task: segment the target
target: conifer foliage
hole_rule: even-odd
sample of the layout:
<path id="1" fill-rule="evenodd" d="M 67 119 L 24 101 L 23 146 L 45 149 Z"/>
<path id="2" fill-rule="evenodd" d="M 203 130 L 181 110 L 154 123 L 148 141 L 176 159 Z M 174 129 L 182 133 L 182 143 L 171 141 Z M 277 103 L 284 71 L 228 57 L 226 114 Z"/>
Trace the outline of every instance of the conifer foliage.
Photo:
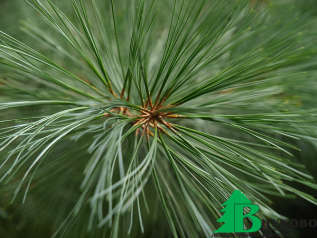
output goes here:
<path id="1" fill-rule="evenodd" d="M 221 215 L 221 204 L 236 190 L 243 192 L 252 202 L 260 206 L 260 219 L 277 219 L 281 216 L 271 208 L 270 196 L 299 196 L 315 204 L 316 198 L 297 189 L 291 185 L 297 183 L 317 189 L 312 177 L 294 155 L 299 141 L 315 140 L 316 111 L 303 103 L 296 86 L 307 83 L 314 75 L 312 68 L 316 54 L 313 32 L 306 32 L 305 21 L 295 15 L 273 15 L 270 7 L 244 0 L 227 1 L 222 0 L 69 0 L 71 9 L 49 0 L 27 0 L 28 5 L 33 8 L 35 21 L 23 21 L 23 30 L 38 42 L 26 43 L 0 31 L 0 150 L 1 184 L 14 185 L 13 199 L 26 202 L 34 193 L 53 204 L 56 221 L 55 235 L 75 234 L 74 225 L 96 234 L 100 231 L 105 237 L 125 237 L 129 234 L 139 237 L 142 232 L 146 232 L 148 219 L 158 221 L 163 214 L 173 237 L 211 237 L 218 226 L 216 221 Z"/>

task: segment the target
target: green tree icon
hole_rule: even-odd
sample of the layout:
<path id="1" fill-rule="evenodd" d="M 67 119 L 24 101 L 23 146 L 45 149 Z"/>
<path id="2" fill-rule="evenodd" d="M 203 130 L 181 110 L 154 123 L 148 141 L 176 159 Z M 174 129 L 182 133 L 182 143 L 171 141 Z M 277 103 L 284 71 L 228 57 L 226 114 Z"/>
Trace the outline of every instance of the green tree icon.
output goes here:
<path id="1" fill-rule="evenodd" d="M 235 233 L 233 232 L 239 233 L 256 232 L 261 228 L 262 224 L 261 220 L 257 217 L 253 215 L 260 211 L 258 206 L 253 204 L 243 193 L 236 189 L 227 201 L 223 203 L 224 208 L 220 211 L 225 214 L 217 220 L 217 222 L 224 223 L 219 229 L 214 232 L 217 233 Z M 244 224 L 243 219 L 248 218 L 252 223 L 252 227 L 246 231 L 244 228 Z M 244 208 L 249 208 L 250 210 L 249 214 L 244 214 Z"/>

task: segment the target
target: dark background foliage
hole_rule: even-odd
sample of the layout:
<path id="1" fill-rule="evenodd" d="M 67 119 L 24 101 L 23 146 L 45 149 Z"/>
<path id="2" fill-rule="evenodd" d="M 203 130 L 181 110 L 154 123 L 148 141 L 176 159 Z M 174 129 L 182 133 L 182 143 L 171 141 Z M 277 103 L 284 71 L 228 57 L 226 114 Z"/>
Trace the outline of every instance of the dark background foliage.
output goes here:
<path id="1" fill-rule="evenodd" d="M 41 200 L 30 199 L 24 206 L 16 204 L 10 204 L 10 196 L 8 192 L 9 188 L 1 188 L 0 201 L 0 238 L 18 238 L 22 237 L 26 238 L 30 237 L 34 238 L 38 237 L 45 238 L 50 236 L 55 228 L 52 224 L 49 218 L 57 216 L 53 211 L 45 210 L 46 204 Z M 288 238 L 305 238 L 312 237 L 317 234 L 317 207 L 301 199 L 289 200 L 275 198 L 273 207 L 282 214 L 290 218 L 289 221 L 284 221 L 280 223 L 275 223 L 275 226 L 280 229 L 281 233 Z M 21 0 L 0 0 L 0 30 L 4 31 L 20 39 L 24 36 L 22 31 L 20 31 L 20 20 L 24 19 L 27 15 L 26 4 Z M 298 11 L 307 17 L 313 28 L 317 23 L 317 0 L 295 0 L 293 1 L 280 1 L 281 3 L 293 6 Z M 302 151 L 297 154 L 299 160 L 306 164 L 311 173 L 317 178 L 316 148 L 313 144 L 304 143 L 301 145 Z M 146 224 L 147 230 L 143 237 L 169 237 L 167 225 L 163 217 L 160 223 L 154 223 L 149 220 Z M 71 191 L 78 192 L 77 188 L 70 188 L 65 184 L 58 184 L 53 187 L 44 187 L 52 193 L 61 193 L 62 196 Z M 267 238 L 273 238 L 277 237 L 268 225 L 264 225 L 263 230 Z M 91 237 L 84 230 L 80 235 L 80 237 Z M 313 104 L 316 99 L 309 99 Z M 303 185 L 298 185 L 304 191 Z M 64 150 L 61 146 L 60 151 Z M 75 234 L 74 237 L 79 237 Z M 56 191 L 61 189 L 63 191 Z"/>

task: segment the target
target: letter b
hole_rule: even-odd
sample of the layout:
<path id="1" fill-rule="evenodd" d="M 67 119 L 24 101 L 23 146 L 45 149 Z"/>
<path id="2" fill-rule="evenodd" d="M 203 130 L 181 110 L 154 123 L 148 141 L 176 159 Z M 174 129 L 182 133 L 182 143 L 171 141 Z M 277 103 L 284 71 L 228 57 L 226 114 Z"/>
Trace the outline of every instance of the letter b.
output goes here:
<path id="1" fill-rule="evenodd" d="M 235 232 L 239 233 L 243 233 L 256 232 L 260 230 L 262 226 L 262 222 L 261 221 L 258 217 L 254 216 L 259 210 L 259 206 L 255 205 L 247 204 L 236 204 L 235 207 Z M 252 224 L 251 228 L 247 230 L 245 229 L 244 228 L 244 219 L 245 219 L 248 218 L 252 223 Z M 250 208 L 250 212 L 248 214 L 244 214 L 244 208 L 246 208 L 246 207 Z"/>

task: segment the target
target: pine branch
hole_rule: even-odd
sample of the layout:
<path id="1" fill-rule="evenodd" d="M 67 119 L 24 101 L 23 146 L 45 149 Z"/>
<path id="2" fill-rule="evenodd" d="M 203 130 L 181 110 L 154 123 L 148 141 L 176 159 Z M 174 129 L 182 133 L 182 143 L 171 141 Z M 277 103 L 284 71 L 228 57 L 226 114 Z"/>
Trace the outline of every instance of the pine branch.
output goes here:
<path id="1" fill-rule="evenodd" d="M 316 141 L 316 110 L 305 102 L 305 93 L 301 93 L 300 84 L 310 85 L 315 75 L 316 49 L 314 45 L 315 35 L 308 31 L 305 19 L 290 20 L 288 13 L 277 17 L 269 7 L 255 7 L 254 1 L 241 0 L 237 1 L 142 0 L 124 1 L 72 0 L 72 15 L 66 13 L 50 0 L 27 0 L 28 4 L 39 13 L 46 24 L 44 28 L 35 23 L 23 22 L 23 30 L 40 42 L 30 46 L 0 31 L 0 65 L 3 69 L 0 74 L 0 109 L 2 113 L 0 122 L 1 184 L 18 180 L 13 198 L 26 201 L 27 195 L 37 190 L 42 192 L 49 183 L 56 189 L 71 178 L 67 171 L 71 170 L 80 192 L 72 192 L 70 201 L 64 201 L 70 215 L 59 215 L 60 228 L 56 229 L 56 236 L 62 236 L 76 221 L 98 237 L 99 231 L 108 237 L 121 237 L 146 232 L 148 215 L 158 206 L 165 215 L 173 237 L 213 237 L 222 204 L 234 190 L 240 190 L 261 208 L 261 220 L 282 218 L 271 206 L 271 196 L 289 197 L 295 194 L 317 205 L 317 198 L 292 186 L 294 182 L 316 189 L 317 185 L 302 163 L 294 155 L 300 141 Z M 51 196 L 43 192 L 42 197 Z"/>

